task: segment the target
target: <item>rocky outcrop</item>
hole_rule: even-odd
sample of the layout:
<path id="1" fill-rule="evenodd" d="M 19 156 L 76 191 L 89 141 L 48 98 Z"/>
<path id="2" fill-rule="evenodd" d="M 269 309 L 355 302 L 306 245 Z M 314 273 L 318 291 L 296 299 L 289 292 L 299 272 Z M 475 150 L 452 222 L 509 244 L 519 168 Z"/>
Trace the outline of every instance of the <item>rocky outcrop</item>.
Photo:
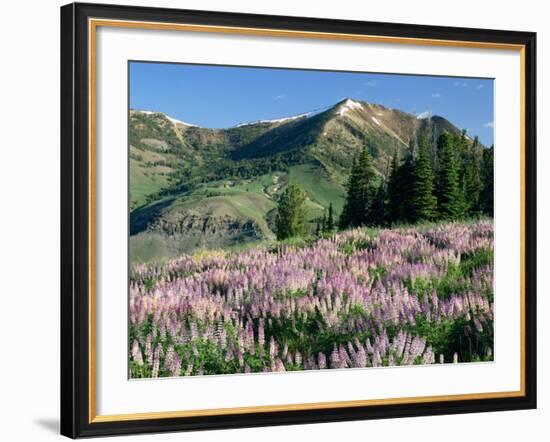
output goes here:
<path id="1" fill-rule="evenodd" d="M 255 221 L 248 219 L 239 219 L 228 216 L 202 216 L 185 213 L 177 213 L 177 219 L 168 220 L 164 218 L 158 219 L 149 225 L 146 230 L 136 235 L 136 240 L 148 238 L 153 235 L 164 243 L 164 247 L 176 253 L 186 253 L 191 254 L 200 249 L 220 249 L 243 243 L 258 242 L 266 239 L 260 227 Z"/>

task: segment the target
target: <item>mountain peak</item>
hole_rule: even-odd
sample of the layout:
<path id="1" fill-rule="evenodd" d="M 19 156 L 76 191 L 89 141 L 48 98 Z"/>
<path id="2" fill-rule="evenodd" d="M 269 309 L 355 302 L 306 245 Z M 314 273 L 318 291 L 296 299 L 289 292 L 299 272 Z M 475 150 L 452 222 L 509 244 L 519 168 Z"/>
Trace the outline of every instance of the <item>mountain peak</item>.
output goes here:
<path id="1" fill-rule="evenodd" d="M 417 119 L 430 119 L 432 116 L 432 112 L 429 110 L 427 110 L 421 113 L 416 116 Z"/>
<path id="2" fill-rule="evenodd" d="M 363 108 L 363 104 L 350 98 L 346 98 L 346 99 L 337 104 L 338 110 L 337 114 L 341 116 L 352 110 L 359 110 Z"/>

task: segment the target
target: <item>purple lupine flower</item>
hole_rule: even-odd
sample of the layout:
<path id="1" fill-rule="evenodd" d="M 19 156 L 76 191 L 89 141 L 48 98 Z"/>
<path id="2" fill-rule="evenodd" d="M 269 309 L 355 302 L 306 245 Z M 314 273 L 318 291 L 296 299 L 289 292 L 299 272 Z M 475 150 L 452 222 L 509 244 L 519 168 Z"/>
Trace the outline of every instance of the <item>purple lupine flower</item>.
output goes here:
<path id="1" fill-rule="evenodd" d="M 234 355 L 233 350 L 231 346 L 228 346 L 225 355 L 225 362 L 229 362 L 233 359 Z"/>
<path id="2" fill-rule="evenodd" d="M 424 353 L 422 357 L 422 363 L 425 364 L 431 364 L 435 363 L 435 355 L 433 352 L 431 347 L 428 347 Z"/>
<path id="3" fill-rule="evenodd" d="M 274 363 L 274 367 L 273 371 L 278 372 L 285 372 L 286 370 L 286 369 L 283 363 L 280 358 L 277 358 L 275 362 Z"/>
<path id="4" fill-rule="evenodd" d="M 476 329 L 479 333 L 483 332 L 483 327 L 478 317 L 474 317 L 473 322 Z"/>
<path id="5" fill-rule="evenodd" d="M 254 334 L 253 327 L 250 321 L 248 323 L 247 321 L 246 336 L 246 343 L 247 349 L 250 353 L 252 355 L 256 354 L 255 353 L 255 347 Z"/>
<path id="6" fill-rule="evenodd" d="M 241 349 L 237 349 L 237 355 L 238 363 L 240 367 L 244 367 L 244 354 L 242 350 Z"/>
<path id="7" fill-rule="evenodd" d="M 282 358 L 285 359 L 286 359 L 286 358 L 288 354 L 288 344 L 285 342 L 282 353 L 281 354 Z"/>
<path id="8" fill-rule="evenodd" d="M 327 362 L 325 354 L 321 352 L 319 352 L 317 357 L 318 365 L 319 369 L 323 369 L 327 368 Z"/>
<path id="9" fill-rule="evenodd" d="M 272 335 L 270 339 L 269 350 L 269 356 L 272 361 L 273 361 L 277 353 L 277 346 L 275 340 L 273 336 Z"/>
<path id="10" fill-rule="evenodd" d="M 285 359 L 287 363 L 287 364 L 291 364 L 293 363 L 293 359 L 292 352 L 288 351 Z"/>
<path id="11" fill-rule="evenodd" d="M 148 365 L 151 366 L 153 365 L 153 358 L 152 339 L 152 335 L 150 334 L 146 337 L 145 350 L 146 360 Z"/>
<path id="12" fill-rule="evenodd" d="M 317 369 L 317 367 L 315 363 L 315 358 L 311 355 L 307 357 L 304 364 L 304 369 L 307 370 L 313 370 Z"/>
<path id="13" fill-rule="evenodd" d="M 137 366 L 142 366 L 143 362 L 142 353 L 137 340 L 134 340 L 132 347 L 132 357 L 134 361 L 139 365 Z"/>
<path id="14" fill-rule="evenodd" d="M 258 341 L 259 345 L 263 350 L 265 343 L 264 322 L 263 318 L 260 318 L 259 322 L 258 333 Z"/>
<path id="15" fill-rule="evenodd" d="M 177 355 L 175 355 L 169 368 L 170 374 L 173 377 L 179 376 L 181 369 L 182 359 Z"/>
<path id="16" fill-rule="evenodd" d="M 373 367 L 378 367 L 382 365 L 382 360 L 379 352 L 378 349 L 375 349 L 372 360 L 372 363 Z"/>
<path id="17" fill-rule="evenodd" d="M 330 368 L 340 368 L 340 363 L 341 365 L 339 351 L 335 343 L 333 349 L 333 350 L 330 356 Z"/>
<path id="18" fill-rule="evenodd" d="M 367 366 L 367 356 L 365 351 L 363 347 L 361 345 L 355 354 L 354 363 L 355 368 L 356 367 L 363 368 Z"/>
<path id="19" fill-rule="evenodd" d="M 343 345 L 340 345 L 338 349 L 339 358 L 339 368 L 346 368 L 350 366 L 351 364 L 351 360 L 345 349 Z"/>
<path id="20" fill-rule="evenodd" d="M 406 278 L 414 284 L 418 279 L 428 280 L 444 276 L 450 266 L 459 264 L 461 256 L 493 248 L 492 222 L 480 221 L 472 224 L 450 223 L 429 228 L 382 229 L 372 236 L 363 229 L 353 229 L 333 235 L 329 240 L 320 240 L 307 247 L 280 246 L 274 253 L 264 248 L 253 248 L 240 253 L 224 252 L 207 252 L 192 256 L 180 256 L 161 265 L 131 265 L 129 293 L 129 319 L 134 329 L 130 357 L 138 364 L 139 358 L 151 368 L 155 363 L 155 353 L 159 347 L 157 376 L 175 375 L 180 354 L 188 367 L 200 359 L 205 344 L 222 358 L 244 372 L 246 355 L 268 351 L 271 361 L 266 370 L 277 370 L 278 358 L 285 368 L 361 367 L 366 365 L 428 363 L 436 359 L 425 336 L 416 335 L 415 327 L 418 319 L 430 323 L 464 320 L 467 324 L 463 331 L 466 340 L 493 328 L 494 306 L 490 300 L 493 289 L 493 263 L 475 269 L 460 281 L 454 293 L 446 299 L 440 299 L 435 291 L 420 293 L 404 284 Z M 280 326 L 287 326 L 300 342 L 308 343 L 309 337 L 303 326 L 308 321 L 318 333 L 349 334 L 362 337 L 341 345 L 337 342 L 329 356 L 318 354 L 314 359 L 307 348 L 298 348 L 291 352 L 284 348 L 286 340 L 273 334 Z M 342 253 L 342 246 L 360 243 L 369 245 L 356 249 L 350 254 Z M 375 281 L 370 277 L 369 269 L 384 268 L 387 272 Z M 491 347 L 478 350 L 485 356 L 492 358 Z M 266 327 L 271 340 L 266 347 Z M 148 335 L 142 335 L 143 330 L 152 330 Z M 193 373 L 204 372 L 203 366 Z M 161 348 L 167 349 L 164 357 Z M 356 307 L 360 314 L 352 312 Z"/>
<path id="21" fill-rule="evenodd" d="M 160 344 L 156 347 L 153 358 L 152 377 L 154 378 L 158 377 L 158 376 L 160 365 L 161 352 L 162 348 Z"/>

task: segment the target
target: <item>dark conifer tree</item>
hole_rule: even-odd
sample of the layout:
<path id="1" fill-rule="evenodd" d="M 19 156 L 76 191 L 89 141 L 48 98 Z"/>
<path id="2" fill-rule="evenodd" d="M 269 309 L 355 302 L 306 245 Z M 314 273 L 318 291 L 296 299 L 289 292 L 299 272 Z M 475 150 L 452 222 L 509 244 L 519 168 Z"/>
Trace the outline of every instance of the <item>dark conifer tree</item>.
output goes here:
<path id="1" fill-rule="evenodd" d="M 457 160 L 462 164 L 468 155 L 468 146 L 469 144 L 467 138 L 467 130 L 463 129 L 459 135 L 454 135 L 454 147 L 456 154 Z"/>
<path id="2" fill-rule="evenodd" d="M 449 219 L 454 220 L 462 217 L 464 208 L 463 195 L 459 186 L 459 167 L 457 159 L 455 155 L 453 140 L 450 134 L 446 132 L 441 134 L 438 140 L 438 146 L 439 168 L 437 172 L 436 186 L 437 205 L 438 217 L 442 219 Z"/>
<path id="3" fill-rule="evenodd" d="M 411 140 L 411 145 L 399 169 L 399 182 L 400 198 L 398 222 L 405 222 L 409 223 L 414 222 L 414 211 L 413 207 L 414 193 L 413 193 L 415 177 L 415 168 L 413 152 L 415 150 Z"/>
<path id="4" fill-rule="evenodd" d="M 455 159 L 457 164 L 459 188 L 461 192 L 461 197 L 460 201 L 461 205 L 460 211 L 464 216 L 468 214 L 469 205 L 466 199 L 467 196 L 468 180 L 467 176 L 468 172 L 468 165 L 470 156 L 470 152 L 469 148 L 470 144 L 467 139 L 467 130 L 463 129 L 460 134 L 452 134 L 451 137 Z"/>
<path id="5" fill-rule="evenodd" d="M 494 199 L 493 195 L 494 189 L 494 146 L 491 147 L 483 151 L 482 166 L 482 187 L 480 199 L 480 206 L 482 213 L 493 218 L 494 210 Z"/>
<path id="6" fill-rule="evenodd" d="M 340 229 L 344 229 L 352 225 L 353 225 L 354 215 L 357 211 L 357 191 L 359 184 L 359 176 L 357 156 L 354 157 L 352 166 L 346 186 L 347 191 L 346 198 L 339 220 L 339 225 Z"/>
<path id="7" fill-rule="evenodd" d="M 468 216 L 478 216 L 481 211 L 481 206 L 480 201 L 482 189 L 481 165 L 482 159 L 479 154 L 480 148 L 478 137 L 476 136 L 472 144 L 468 147 L 467 154 L 464 159 L 464 187 L 464 193 L 465 211 Z"/>
<path id="8" fill-rule="evenodd" d="M 371 206 L 369 217 L 369 225 L 374 226 L 383 226 L 387 224 L 387 194 L 386 185 L 385 181 L 381 181 L 380 185 L 379 185 L 375 194 L 373 202 Z"/>
<path id="9" fill-rule="evenodd" d="M 434 195 L 432 165 L 430 154 L 430 150 L 427 134 L 422 139 L 418 151 L 418 156 L 414 162 L 411 189 L 411 197 L 410 208 L 411 212 L 408 218 L 409 221 L 415 223 L 421 221 L 433 220 L 436 216 L 437 206 L 437 200 Z"/>
<path id="10" fill-rule="evenodd" d="M 400 173 L 399 175 L 400 169 L 397 149 L 393 157 L 387 187 L 387 197 L 388 201 L 387 208 L 387 221 L 390 225 L 399 221 L 401 206 L 401 202 Z"/>
<path id="11" fill-rule="evenodd" d="M 360 156 L 359 161 L 360 179 L 359 206 L 355 224 L 359 226 L 368 224 L 368 216 L 372 202 L 373 202 L 376 190 L 375 183 L 376 176 L 368 146 L 365 146 Z"/>
<path id="12" fill-rule="evenodd" d="M 332 202 L 330 202 L 328 212 L 328 216 L 326 224 L 326 231 L 330 233 L 334 231 L 335 224 L 334 226 L 334 220 L 333 207 Z"/>
<path id="13" fill-rule="evenodd" d="M 375 174 L 370 154 L 366 146 L 361 153 L 358 160 L 354 162 L 348 182 L 346 199 L 341 217 L 339 222 L 340 228 L 355 227 L 361 226 L 367 224 L 367 218 L 374 196 L 375 189 L 374 184 Z"/>

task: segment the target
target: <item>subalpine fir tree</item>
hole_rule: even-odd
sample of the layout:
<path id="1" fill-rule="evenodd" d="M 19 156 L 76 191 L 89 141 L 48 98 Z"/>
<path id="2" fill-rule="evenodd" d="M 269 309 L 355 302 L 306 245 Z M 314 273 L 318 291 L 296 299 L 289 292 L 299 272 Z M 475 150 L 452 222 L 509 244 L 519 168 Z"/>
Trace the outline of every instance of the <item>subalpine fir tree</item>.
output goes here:
<path id="1" fill-rule="evenodd" d="M 357 215 L 357 225 L 366 225 L 368 222 L 368 216 L 370 208 L 374 198 L 376 189 L 375 184 L 376 177 L 369 148 L 365 145 L 359 159 L 360 179 L 360 198 L 359 211 Z"/>
<path id="2" fill-rule="evenodd" d="M 462 206 L 460 211 L 464 216 L 468 214 L 469 204 L 466 199 L 468 197 L 467 192 L 468 184 L 467 171 L 470 155 L 470 149 L 469 151 L 470 144 L 467 138 L 467 130 L 463 129 L 460 134 L 451 134 L 451 142 L 453 146 L 454 155 L 457 163 L 459 188 L 461 192 L 461 202 Z"/>
<path id="3" fill-rule="evenodd" d="M 453 142 L 455 154 L 457 160 L 460 164 L 464 164 L 467 157 L 469 153 L 469 143 L 467 137 L 467 130 L 463 129 L 460 133 L 460 135 L 456 134 L 452 135 Z"/>
<path id="4" fill-rule="evenodd" d="M 328 216 L 326 224 L 326 231 L 330 233 L 334 231 L 335 224 L 334 223 L 334 218 L 333 207 L 332 202 L 330 202 L 328 212 Z"/>
<path id="5" fill-rule="evenodd" d="M 483 150 L 482 167 L 482 181 L 483 183 L 480 198 L 480 206 L 482 213 L 493 218 L 494 210 L 494 200 L 493 196 L 494 186 L 494 146 L 491 147 Z"/>
<path id="6" fill-rule="evenodd" d="M 417 157 L 414 162 L 411 189 L 410 213 L 408 217 L 409 222 L 415 222 L 431 220 L 436 217 L 437 204 L 437 200 L 434 195 L 433 182 L 432 163 L 430 155 L 430 150 L 427 134 L 421 140 Z"/>
<path id="7" fill-rule="evenodd" d="M 439 162 L 436 183 L 437 210 L 439 218 L 443 219 L 454 220 L 461 218 L 464 210 L 463 195 L 459 186 L 459 168 L 458 161 L 455 155 L 454 147 L 452 138 L 450 134 L 446 132 L 441 134 L 438 140 L 438 152 Z"/>
<path id="8" fill-rule="evenodd" d="M 373 202 L 370 209 L 369 220 L 369 225 L 374 226 L 383 226 L 387 224 L 387 194 L 386 185 L 385 181 L 381 181 L 380 185 L 379 185 L 375 194 Z"/>
<path id="9" fill-rule="evenodd" d="M 400 173 L 399 175 L 400 169 L 398 155 L 397 151 L 393 155 L 392 163 L 387 186 L 387 200 L 388 200 L 386 212 L 387 221 L 390 225 L 399 221 L 401 209 L 401 200 Z"/>
<path id="10" fill-rule="evenodd" d="M 355 156 L 352 165 L 346 186 L 347 191 L 346 198 L 339 220 L 339 225 L 340 229 L 344 229 L 352 225 L 354 215 L 357 211 L 357 190 L 359 183 L 358 163 L 357 156 Z"/>
<path id="11" fill-rule="evenodd" d="M 397 220 L 399 222 L 405 222 L 410 223 L 414 222 L 414 209 L 413 209 L 415 172 L 414 155 L 414 142 L 411 140 L 410 146 L 399 169 L 399 185 L 400 195 L 399 214 Z"/>
<path id="12" fill-rule="evenodd" d="M 463 169 L 463 187 L 464 193 L 465 211 L 468 216 L 478 216 L 481 211 L 481 206 L 480 201 L 482 188 L 481 165 L 481 161 L 479 154 L 479 149 L 480 149 L 478 137 L 476 136 L 472 144 L 467 147 L 467 155 L 465 155 Z"/>
<path id="13" fill-rule="evenodd" d="M 369 212 L 374 196 L 375 189 L 374 184 L 375 174 L 370 154 L 367 147 L 365 147 L 353 165 L 347 185 L 347 193 L 343 211 L 340 218 L 339 223 L 340 228 L 354 227 L 366 225 Z"/>

